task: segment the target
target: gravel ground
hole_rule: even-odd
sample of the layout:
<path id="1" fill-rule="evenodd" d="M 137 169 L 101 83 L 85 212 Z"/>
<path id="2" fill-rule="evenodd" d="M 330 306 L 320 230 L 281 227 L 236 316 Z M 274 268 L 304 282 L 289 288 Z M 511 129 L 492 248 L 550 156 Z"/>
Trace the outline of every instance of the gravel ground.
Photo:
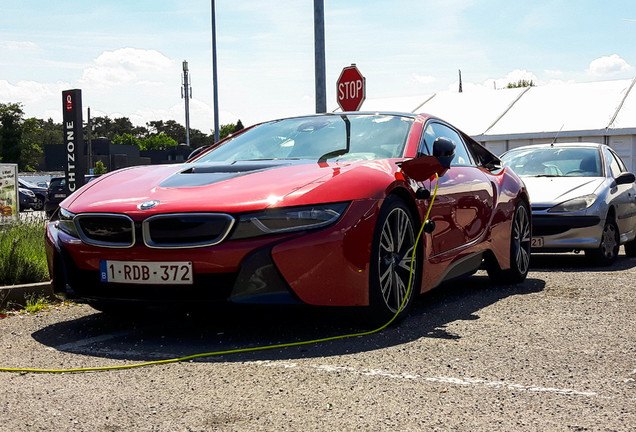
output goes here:
<path id="1" fill-rule="evenodd" d="M 82 373 L 32 373 L 0 372 L 0 430 L 5 431 L 367 431 L 636 431 L 636 259 L 623 256 L 610 268 L 587 268 L 581 255 L 535 255 L 529 279 L 520 285 L 493 287 L 482 272 L 466 280 L 448 284 L 419 298 L 410 316 L 398 326 L 373 334 L 287 348 L 203 357 L 189 361 L 129 369 Z M 223 311 L 214 308 L 187 317 L 177 311 L 160 311 L 136 320 L 109 317 L 83 305 L 69 305 L 32 315 L 19 314 L 0 319 L 0 367 L 60 369 L 125 365 L 225 350 L 300 341 L 363 331 L 352 319 L 340 312 L 270 308 Z"/>

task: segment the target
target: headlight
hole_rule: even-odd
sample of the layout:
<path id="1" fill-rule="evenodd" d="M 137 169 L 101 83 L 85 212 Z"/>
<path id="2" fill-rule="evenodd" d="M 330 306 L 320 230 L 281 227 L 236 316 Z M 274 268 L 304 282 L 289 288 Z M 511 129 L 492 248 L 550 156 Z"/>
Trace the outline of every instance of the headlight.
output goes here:
<path id="1" fill-rule="evenodd" d="M 237 226 L 231 238 L 238 239 L 259 236 L 269 234 L 276 234 L 318 228 L 327 226 L 337 221 L 344 212 L 348 206 L 348 203 L 332 203 L 316 205 L 270 209 L 260 212 L 241 215 L 238 219 Z"/>
<path id="2" fill-rule="evenodd" d="M 581 211 L 586 209 L 592 205 L 596 200 L 598 196 L 591 194 L 587 195 L 566 201 L 555 206 L 548 210 L 548 212 L 572 212 Z"/>
<path id="3" fill-rule="evenodd" d="M 74 237 L 80 238 L 77 229 L 74 221 L 75 215 L 67 210 L 60 207 L 59 212 L 58 228 L 62 231 Z"/>
<path id="4" fill-rule="evenodd" d="M 31 197 L 35 197 L 35 196 L 34 192 L 28 189 L 26 189 L 20 188 L 20 191 L 27 196 Z"/>

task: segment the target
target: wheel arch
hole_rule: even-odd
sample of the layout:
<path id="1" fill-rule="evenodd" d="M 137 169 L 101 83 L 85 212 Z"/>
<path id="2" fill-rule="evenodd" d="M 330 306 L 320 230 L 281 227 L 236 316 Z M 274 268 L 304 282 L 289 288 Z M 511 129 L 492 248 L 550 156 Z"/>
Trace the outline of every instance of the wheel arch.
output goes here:
<path id="1" fill-rule="evenodd" d="M 400 186 L 396 187 L 388 193 L 385 199 L 392 195 L 395 195 L 404 201 L 412 215 L 416 224 L 415 228 L 419 230 L 422 223 L 422 217 L 421 217 L 413 194 L 409 192 L 406 188 Z"/>

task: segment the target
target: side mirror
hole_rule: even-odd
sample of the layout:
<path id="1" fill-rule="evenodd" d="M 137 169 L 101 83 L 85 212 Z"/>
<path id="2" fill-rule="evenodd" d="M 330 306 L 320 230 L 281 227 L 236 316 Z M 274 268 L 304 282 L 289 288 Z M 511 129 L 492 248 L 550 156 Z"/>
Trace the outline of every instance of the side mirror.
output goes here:
<path id="1" fill-rule="evenodd" d="M 628 184 L 636 182 L 636 177 L 633 173 L 629 172 L 624 172 L 619 175 L 615 180 L 617 185 L 626 184 Z"/>
<path id="2" fill-rule="evenodd" d="M 439 162 L 444 168 L 449 169 L 452 161 L 455 155 L 456 146 L 454 142 L 448 138 L 444 137 L 438 137 L 433 144 L 433 156 L 438 159 Z"/>
<path id="3" fill-rule="evenodd" d="M 207 150 L 208 147 L 204 146 L 197 148 L 191 152 L 186 160 L 189 160 L 193 158 L 201 153 L 205 150 Z"/>

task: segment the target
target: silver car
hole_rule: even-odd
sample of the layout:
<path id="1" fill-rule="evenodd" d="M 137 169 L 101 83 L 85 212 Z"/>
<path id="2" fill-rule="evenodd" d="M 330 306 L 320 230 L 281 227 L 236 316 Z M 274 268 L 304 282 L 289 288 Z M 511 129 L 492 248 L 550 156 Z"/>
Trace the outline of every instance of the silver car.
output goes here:
<path id="1" fill-rule="evenodd" d="M 628 256 L 636 256 L 636 178 L 633 173 L 629 172 L 620 157 L 608 146 L 594 143 L 561 143 L 519 147 L 504 153 L 501 157 L 503 164 L 511 167 L 523 180 L 529 192 L 532 206 L 532 237 L 531 246 L 533 252 L 566 252 L 583 250 L 594 265 L 610 265 L 615 261 L 621 244 L 625 244 L 625 251 Z"/>

